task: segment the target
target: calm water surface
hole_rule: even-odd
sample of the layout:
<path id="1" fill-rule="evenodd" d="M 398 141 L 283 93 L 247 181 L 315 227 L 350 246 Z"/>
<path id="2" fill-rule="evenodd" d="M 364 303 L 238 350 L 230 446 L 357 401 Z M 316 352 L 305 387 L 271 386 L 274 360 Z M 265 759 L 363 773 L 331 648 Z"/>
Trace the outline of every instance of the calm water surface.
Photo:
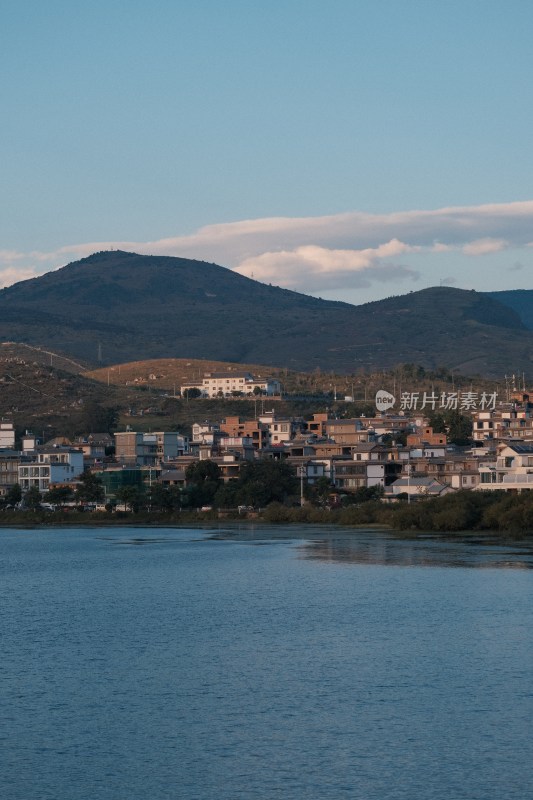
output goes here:
<path id="1" fill-rule="evenodd" d="M 533 795 L 533 553 L 526 545 L 485 546 L 472 539 L 463 544 L 434 539 L 402 542 L 383 532 L 350 532 L 290 527 L 218 531 L 151 529 L 0 531 L 1 608 L 0 709 L 0 796 L 9 800 L 152 800 L 232 800 L 356 798 L 363 800 L 525 800 Z"/>

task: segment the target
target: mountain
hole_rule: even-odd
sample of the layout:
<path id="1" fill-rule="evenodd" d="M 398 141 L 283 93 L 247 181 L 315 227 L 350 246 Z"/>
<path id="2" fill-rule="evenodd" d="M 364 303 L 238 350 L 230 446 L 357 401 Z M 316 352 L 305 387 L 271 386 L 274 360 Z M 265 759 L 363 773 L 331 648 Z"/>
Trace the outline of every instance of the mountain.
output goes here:
<path id="1" fill-rule="evenodd" d="M 408 362 L 433 367 L 443 365 L 460 372 L 500 376 L 509 371 L 532 372 L 533 336 L 515 310 L 486 294 L 440 286 L 359 306 L 323 300 L 254 281 L 214 264 L 179 258 L 143 256 L 119 251 L 98 253 L 38 278 L 21 282 L 0 291 L 0 338 L 62 352 L 80 361 L 107 364 L 154 358 L 196 358 L 268 365 L 310 371 L 316 368 L 351 374 L 360 368 L 377 370 Z"/>
<path id="2" fill-rule="evenodd" d="M 524 325 L 530 330 L 533 330 L 533 290 L 508 290 L 488 293 L 492 298 L 502 303 L 515 311 L 519 316 Z"/>

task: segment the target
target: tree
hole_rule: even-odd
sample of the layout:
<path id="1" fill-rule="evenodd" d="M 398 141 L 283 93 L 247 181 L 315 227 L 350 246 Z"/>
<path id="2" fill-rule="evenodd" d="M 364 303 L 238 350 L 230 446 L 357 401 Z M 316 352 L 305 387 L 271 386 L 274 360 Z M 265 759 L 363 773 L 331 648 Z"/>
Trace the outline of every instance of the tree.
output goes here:
<path id="1" fill-rule="evenodd" d="M 325 476 L 320 476 L 313 484 L 309 484 L 307 487 L 306 495 L 311 502 L 322 507 L 329 505 L 329 497 L 332 491 L 332 485 L 330 479 Z"/>
<path id="2" fill-rule="evenodd" d="M 220 485 L 213 499 L 213 503 L 216 508 L 235 508 L 239 503 L 238 497 L 239 493 L 238 481 L 233 480 L 225 484 Z"/>
<path id="3" fill-rule="evenodd" d="M 458 410 L 450 410 L 439 413 L 433 413 L 428 416 L 429 423 L 435 432 L 447 433 L 447 438 L 449 443 L 459 445 L 467 445 L 471 443 L 473 425 L 471 417 L 460 413 Z"/>
<path id="4" fill-rule="evenodd" d="M 17 483 L 9 489 L 4 497 L 5 504 L 9 506 L 16 506 L 21 501 L 22 497 L 22 493 L 20 485 Z"/>
<path id="5" fill-rule="evenodd" d="M 284 502 L 288 496 L 298 492 L 298 483 L 295 472 L 294 467 L 285 461 L 271 460 L 259 460 L 261 461 L 248 462 L 242 467 L 240 476 L 237 482 L 236 491 L 236 498 L 238 503 L 257 507 L 262 507 L 274 501 Z"/>
<path id="6" fill-rule="evenodd" d="M 135 513 L 138 512 L 145 501 L 145 497 L 142 487 L 127 485 L 119 488 L 116 492 L 116 497 L 119 502 L 123 503 Z"/>
<path id="7" fill-rule="evenodd" d="M 166 488 L 167 496 L 167 504 L 169 511 L 172 511 L 180 509 L 182 505 L 182 496 L 183 488 L 177 485 L 173 485 Z"/>
<path id="8" fill-rule="evenodd" d="M 220 485 L 221 481 L 221 474 L 220 469 L 216 463 L 208 459 L 193 462 L 186 468 L 186 489 L 183 495 L 183 502 L 190 507 L 198 507 L 211 504 Z"/>
<path id="9" fill-rule="evenodd" d="M 384 489 L 380 484 L 368 487 L 361 486 L 354 492 L 343 496 L 342 501 L 342 505 L 359 505 L 368 502 L 380 500 L 384 493 Z"/>
<path id="10" fill-rule="evenodd" d="M 73 499 L 73 490 L 69 487 L 63 486 L 61 487 L 57 487 L 49 490 L 45 496 L 46 502 L 55 505 L 61 505 Z"/>
<path id="11" fill-rule="evenodd" d="M 190 387 L 192 388 L 185 389 L 183 393 L 183 397 L 187 399 L 196 399 L 200 397 L 201 397 L 202 393 L 200 389 L 194 387 Z"/>
<path id="12" fill-rule="evenodd" d="M 151 511 L 167 511 L 167 489 L 161 483 L 154 483 L 147 489 L 147 502 Z"/>
<path id="13" fill-rule="evenodd" d="M 24 505 L 29 509 L 35 511 L 39 509 L 41 504 L 42 496 L 37 487 L 32 485 L 26 492 L 23 497 Z"/>
<path id="14" fill-rule="evenodd" d="M 463 415 L 456 411 L 450 412 L 449 421 L 449 426 L 448 439 L 450 443 L 458 445 L 470 445 L 472 438 L 473 422 L 470 416 Z"/>
<path id="15" fill-rule="evenodd" d="M 102 481 L 98 476 L 91 472 L 84 472 L 79 479 L 80 482 L 76 491 L 76 501 L 79 503 L 101 502 L 104 498 L 105 494 L 104 487 Z"/>
<path id="16" fill-rule="evenodd" d="M 390 433 L 383 434 L 380 438 L 381 444 L 382 444 L 388 447 L 394 444 L 404 446 L 406 446 L 407 436 L 406 432 L 396 432 L 394 435 Z"/>
<path id="17" fill-rule="evenodd" d="M 159 483 L 154 483 L 148 490 L 148 501 L 152 510 L 157 510 L 163 512 L 171 512 L 181 507 L 181 490 L 179 486 L 165 486 Z"/>
<path id="18" fill-rule="evenodd" d="M 188 465 L 186 471 L 186 478 L 187 482 L 199 484 L 212 481 L 216 481 L 220 479 L 221 474 L 219 466 L 216 463 L 209 459 L 197 460 Z"/>

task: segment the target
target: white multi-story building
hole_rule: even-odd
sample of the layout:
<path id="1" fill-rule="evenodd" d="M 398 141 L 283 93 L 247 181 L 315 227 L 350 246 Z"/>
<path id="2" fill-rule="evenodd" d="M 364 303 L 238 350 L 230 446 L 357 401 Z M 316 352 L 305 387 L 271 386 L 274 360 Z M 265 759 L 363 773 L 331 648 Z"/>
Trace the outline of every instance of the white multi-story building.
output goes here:
<path id="1" fill-rule="evenodd" d="M 61 448 L 43 449 L 37 452 L 32 460 L 21 463 L 18 468 L 19 483 L 23 493 L 34 486 L 41 492 L 46 492 L 52 486 L 58 484 L 67 484 L 76 480 L 84 471 L 83 455 L 81 451 L 71 448 Z"/>
<path id="2" fill-rule="evenodd" d="M 201 383 L 186 384 L 180 387 L 182 395 L 188 390 L 195 389 L 200 391 L 202 397 L 210 398 L 231 396 L 235 393 L 241 393 L 247 395 L 259 392 L 270 396 L 279 395 L 281 391 L 281 385 L 279 381 L 270 378 L 266 379 L 254 378 L 250 372 L 229 372 L 207 373 Z"/>

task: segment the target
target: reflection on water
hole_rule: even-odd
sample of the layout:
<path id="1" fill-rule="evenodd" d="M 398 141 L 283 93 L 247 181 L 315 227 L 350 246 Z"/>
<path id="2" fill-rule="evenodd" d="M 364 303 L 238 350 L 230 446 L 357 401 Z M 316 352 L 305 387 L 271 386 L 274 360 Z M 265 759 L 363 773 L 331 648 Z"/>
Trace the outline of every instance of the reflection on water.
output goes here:
<path id="1" fill-rule="evenodd" d="M 490 540 L 468 535 L 460 540 L 434 535 L 426 535 L 412 539 L 400 538 L 391 533 L 360 531 L 350 535 L 332 536 L 305 543 L 301 549 L 305 558 L 335 562 L 397 566 L 494 568 L 533 569 L 533 542 L 498 544 Z"/>
<path id="2" fill-rule="evenodd" d="M 278 526 L 247 524 L 208 533 L 208 538 L 213 541 L 221 541 L 252 545 L 275 544 L 281 542 L 293 541 L 299 549 L 300 556 L 305 559 L 330 562 L 392 566 L 528 569 L 533 569 L 533 536 L 518 540 L 498 538 L 492 534 L 476 533 L 443 534 L 431 532 L 410 535 L 377 528 L 367 529 L 303 525 Z"/>

